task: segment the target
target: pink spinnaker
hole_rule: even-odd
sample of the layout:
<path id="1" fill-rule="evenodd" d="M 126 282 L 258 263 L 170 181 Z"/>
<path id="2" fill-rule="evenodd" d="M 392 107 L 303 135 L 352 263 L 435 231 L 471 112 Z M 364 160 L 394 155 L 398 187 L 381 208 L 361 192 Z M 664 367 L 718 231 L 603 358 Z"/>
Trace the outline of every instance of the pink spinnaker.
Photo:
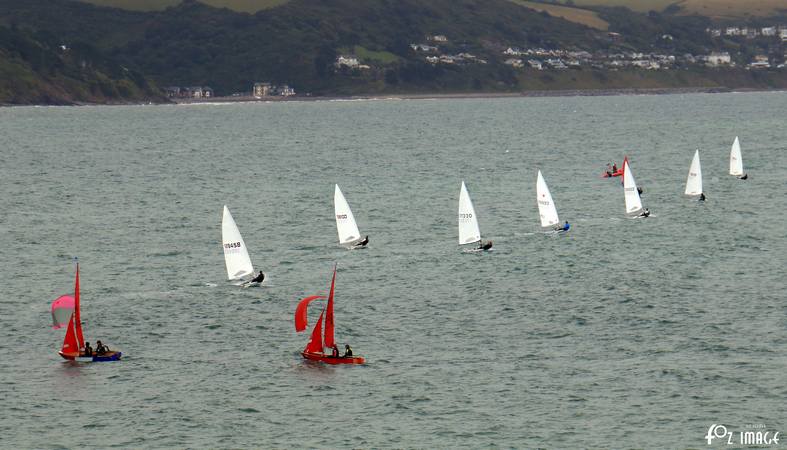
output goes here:
<path id="1" fill-rule="evenodd" d="M 75 298 L 71 295 L 63 295 L 54 300 L 51 306 L 51 310 L 53 322 L 53 329 L 58 329 L 68 324 L 70 318 L 74 311 L 75 305 Z"/>

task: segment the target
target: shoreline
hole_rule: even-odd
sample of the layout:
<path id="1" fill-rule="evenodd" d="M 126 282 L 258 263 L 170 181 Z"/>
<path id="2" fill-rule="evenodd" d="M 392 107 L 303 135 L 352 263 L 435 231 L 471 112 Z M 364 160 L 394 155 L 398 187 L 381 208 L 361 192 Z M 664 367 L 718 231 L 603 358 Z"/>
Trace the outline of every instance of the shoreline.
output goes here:
<path id="1" fill-rule="evenodd" d="M 447 93 L 402 94 L 385 94 L 338 96 L 317 96 L 297 95 L 289 97 L 255 97 L 251 96 L 215 97 L 208 99 L 173 99 L 173 103 L 179 105 L 221 103 L 258 103 L 288 102 L 375 100 L 428 100 L 451 99 L 519 98 L 548 97 L 579 97 L 633 95 L 663 95 L 733 93 L 764 92 L 787 92 L 787 89 L 732 88 L 722 87 L 688 87 L 684 88 L 639 88 L 539 90 L 516 92 L 469 92 Z"/>
<path id="2" fill-rule="evenodd" d="M 286 97 L 271 96 L 267 97 L 241 96 L 227 96 L 207 98 L 182 98 L 172 99 L 168 102 L 118 102 L 98 103 L 76 102 L 69 104 L 0 104 L 0 107 L 22 107 L 26 106 L 43 107 L 66 106 L 131 106 L 154 105 L 185 105 L 208 104 L 247 103 L 302 102 L 329 101 L 398 100 L 480 99 L 511 98 L 566 97 L 585 97 L 631 95 L 669 95 L 694 94 L 739 93 L 776 92 L 787 92 L 787 89 L 738 88 L 719 87 L 687 87 L 683 88 L 640 88 L 539 90 L 516 92 L 461 92 L 451 93 L 383 94 L 340 96 L 321 96 L 297 95 Z"/>

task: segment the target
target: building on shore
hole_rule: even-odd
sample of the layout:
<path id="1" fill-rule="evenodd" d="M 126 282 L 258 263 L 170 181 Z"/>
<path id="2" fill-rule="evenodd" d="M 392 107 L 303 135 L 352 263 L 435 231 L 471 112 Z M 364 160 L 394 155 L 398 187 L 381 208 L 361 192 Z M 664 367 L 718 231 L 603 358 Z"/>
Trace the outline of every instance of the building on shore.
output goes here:
<path id="1" fill-rule="evenodd" d="M 257 82 L 253 84 L 252 93 L 252 97 L 259 98 L 277 96 L 292 96 L 296 94 L 295 89 L 286 84 L 280 85 L 275 85 L 269 82 Z"/>
<path id="2" fill-rule="evenodd" d="M 205 98 L 212 98 L 214 94 L 212 88 L 205 86 L 194 86 L 188 87 L 171 86 L 163 88 L 168 98 L 194 98 L 198 99 Z"/>

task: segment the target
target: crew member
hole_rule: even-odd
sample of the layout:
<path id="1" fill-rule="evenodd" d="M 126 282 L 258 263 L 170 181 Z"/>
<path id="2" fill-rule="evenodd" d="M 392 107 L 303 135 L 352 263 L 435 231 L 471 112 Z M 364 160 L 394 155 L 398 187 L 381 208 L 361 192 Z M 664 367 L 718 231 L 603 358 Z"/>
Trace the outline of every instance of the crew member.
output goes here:
<path id="1" fill-rule="evenodd" d="M 261 270 L 258 275 L 254 278 L 250 280 L 243 284 L 248 284 L 257 282 L 261 284 L 262 284 L 263 281 L 265 277 L 264 273 Z"/>
<path id="2" fill-rule="evenodd" d="M 109 352 L 109 348 L 103 344 L 99 339 L 97 342 L 97 346 L 95 350 L 95 354 L 98 355 L 103 355 Z"/>
<path id="3" fill-rule="evenodd" d="M 348 343 L 345 346 L 345 352 L 343 356 L 344 358 L 348 358 L 353 356 L 353 353 L 351 348 Z M 338 355 L 338 349 L 336 349 L 337 357 Z"/>

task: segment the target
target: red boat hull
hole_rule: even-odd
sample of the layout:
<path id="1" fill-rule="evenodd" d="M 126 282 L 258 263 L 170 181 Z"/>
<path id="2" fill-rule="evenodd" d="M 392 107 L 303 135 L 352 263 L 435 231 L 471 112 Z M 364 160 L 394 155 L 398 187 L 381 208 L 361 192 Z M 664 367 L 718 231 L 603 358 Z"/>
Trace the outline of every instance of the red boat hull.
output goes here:
<path id="1" fill-rule="evenodd" d="M 335 357 L 321 353 L 316 353 L 302 352 L 302 356 L 306 359 L 323 362 L 327 364 L 331 364 L 335 365 L 340 364 L 365 364 L 365 359 L 359 356 L 347 357 Z"/>
<path id="2" fill-rule="evenodd" d="M 618 177 L 623 176 L 623 170 L 622 168 L 617 171 L 610 174 L 611 173 L 605 173 L 601 176 L 604 178 L 613 177 Z"/>

